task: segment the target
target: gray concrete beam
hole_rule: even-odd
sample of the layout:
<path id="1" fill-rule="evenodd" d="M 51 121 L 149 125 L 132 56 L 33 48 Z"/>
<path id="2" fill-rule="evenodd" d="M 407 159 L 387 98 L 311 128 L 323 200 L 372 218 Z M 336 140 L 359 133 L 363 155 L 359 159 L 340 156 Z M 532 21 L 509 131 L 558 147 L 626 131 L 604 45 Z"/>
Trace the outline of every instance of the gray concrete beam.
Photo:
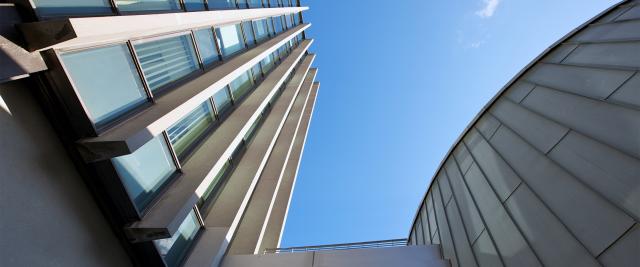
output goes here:
<path id="1" fill-rule="evenodd" d="M 178 121 L 222 88 L 244 73 L 256 64 L 307 28 L 311 25 L 305 24 L 296 27 L 242 54 L 190 81 L 175 88 L 166 94 L 156 99 L 155 103 L 138 115 L 118 125 L 99 136 L 78 141 L 78 146 L 86 161 L 91 162 L 128 154 L 132 153 L 140 147 Z M 311 44 L 313 40 L 304 40 L 292 53 L 293 58 L 300 57 Z"/>
<path id="2" fill-rule="evenodd" d="M 21 47 L 19 35 L 15 29 L 15 25 L 21 23 L 22 21 L 14 4 L 0 4 L 0 67 L 0 83 L 8 81 L 15 80 L 27 77 L 32 73 L 48 69 L 39 53 L 31 53 Z"/>
<path id="3" fill-rule="evenodd" d="M 319 88 L 319 83 L 312 83 L 311 88 L 310 95 L 307 101 L 307 104 L 302 116 L 298 130 L 289 159 L 284 167 L 280 184 L 275 193 L 271 202 L 271 206 L 261 230 L 259 239 L 254 253 L 260 253 L 264 251 L 268 248 L 274 248 L 278 247 L 289 206 L 299 167 L 313 111 Z"/>
<path id="4" fill-rule="evenodd" d="M 253 254 L 256 249 L 259 238 L 267 217 L 276 192 L 282 180 L 284 170 L 292 152 L 293 147 L 293 143 L 298 133 L 299 126 L 309 98 L 311 86 L 315 78 L 316 70 L 311 70 L 305 78 L 300 91 L 278 137 L 273 149 L 270 154 L 265 166 L 262 171 L 255 189 L 252 193 L 249 204 L 244 213 L 227 254 L 231 255 L 240 254 Z M 294 86 L 300 87 L 300 83 Z"/>
<path id="5" fill-rule="evenodd" d="M 209 185 L 246 134 L 293 68 L 301 59 L 308 46 L 301 45 L 262 81 L 262 82 L 249 96 L 219 127 L 194 153 L 192 157 L 181 168 L 182 175 L 164 192 L 141 220 L 131 225 L 127 230 L 130 239 L 134 241 L 142 241 L 170 237 L 176 230 L 185 217 L 203 194 Z M 304 63 L 310 65 L 314 56 L 305 58 Z"/>

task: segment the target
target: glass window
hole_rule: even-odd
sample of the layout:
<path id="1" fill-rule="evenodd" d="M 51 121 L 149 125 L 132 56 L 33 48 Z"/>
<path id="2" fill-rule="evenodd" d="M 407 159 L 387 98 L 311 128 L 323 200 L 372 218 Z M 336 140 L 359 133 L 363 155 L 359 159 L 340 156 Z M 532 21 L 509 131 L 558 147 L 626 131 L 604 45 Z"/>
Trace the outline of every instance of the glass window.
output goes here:
<path id="1" fill-rule="evenodd" d="M 277 0 L 279 8 L 280 7 L 284 7 L 283 0 Z"/>
<path id="2" fill-rule="evenodd" d="M 213 179 L 201 197 L 198 203 L 198 207 L 201 208 L 209 201 L 215 188 L 226 174 L 232 165 L 228 159 L 227 161 Z"/>
<path id="3" fill-rule="evenodd" d="M 263 19 L 259 20 L 253 21 L 254 31 L 256 38 L 258 42 L 261 42 L 265 40 L 269 37 L 269 30 L 267 25 L 267 21 L 266 19 Z"/>
<path id="4" fill-rule="evenodd" d="M 242 26 L 246 42 L 248 43 L 246 44 L 252 45 L 256 43 L 254 35 L 251 21 L 246 21 L 245 23 L 244 21 Z"/>
<path id="5" fill-rule="evenodd" d="M 208 0 L 208 5 L 210 9 L 235 9 L 236 7 L 235 0 Z"/>
<path id="6" fill-rule="evenodd" d="M 260 64 L 255 64 L 251 69 L 254 84 L 258 82 L 256 81 L 262 77 L 262 73 L 261 69 Z"/>
<path id="7" fill-rule="evenodd" d="M 273 8 L 273 7 L 277 7 L 278 5 L 277 6 L 277 1 L 275 0 L 268 0 L 269 2 L 269 6 Z"/>
<path id="8" fill-rule="evenodd" d="M 282 17 L 280 16 L 276 17 L 273 17 L 273 19 L 275 30 L 276 33 L 280 33 L 284 31 L 282 21 Z"/>
<path id="9" fill-rule="evenodd" d="M 269 32 L 271 35 L 275 35 L 276 34 L 273 24 L 273 18 L 268 18 L 266 19 L 267 21 L 267 25 Z"/>
<path id="10" fill-rule="evenodd" d="M 159 135 L 147 143 L 131 154 L 114 158 L 112 161 L 126 189 L 138 210 L 143 210 L 155 197 L 163 185 L 168 181 L 170 176 L 176 171 L 176 168 L 166 143 L 163 135 Z"/>
<path id="11" fill-rule="evenodd" d="M 36 8 L 37 13 L 42 16 L 58 16 L 62 15 L 91 14 L 103 14 L 112 13 L 111 5 L 109 0 L 33 0 L 33 3 Z"/>
<path id="12" fill-rule="evenodd" d="M 248 8 L 248 0 L 237 0 L 238 6 L 239 8 L 243 9 Z"/>
<path id="13" fill-rule="evenodd" d="M 184 0 L 184 5 L 187 11 L 200 11 L 205 10 L 204 0 Z"/>
<path id="14" fill-rule="evenodd" d="M 62 54 L 61 59 L 87 111 L 89 117 L 98 127 L 129 111 L 140 104 L 147 101 L 147 96 L 127 45 L 121 44 L 111 46 Z"/>
<path id="15" fill-rule="evenodd" d="M 260 8 L 264 7 L 262 5 L 262 0 L 249 0 L 248 3 L 249 1 L 249 6 L 252 8 Z"/>
<path id="16" fill-rule="evenodd" d="M 180 225 L 178 229 L 171 238 L 162 239 L 153 241 L 158 251 L 169 267 L 178 267 L 185 257 L 194 239 L 201 228 L 200 223 L 194 210 L 187 215 L 185 220 Z"/>
<path id="17" fill-rule="evenodd" d="M 120 11 L 128 12 L 135 11 L 152 11 L 175 10 L 180 10 L 181 8 L 178 0 L 115 0 L 116 5 Z"/>
<path id="18" fill-rule="evenodd" d="M 212 126 L 215 118 L 211 104 L 209 100 L 207 100 L 176 123 L 170 127 L 167 131 L 170 141 L 173 146 L 175 152 L 179 158 L 184 158 L 186 155 L 188 150 L 204 135 L 205 135 Z"/>
<path id="19" fill-rule="evenodd" d="M 260 63 L 264 74 L 266 74 L 273 68 L 274 64 L 274 58 L 273 54 L 269 54 L 268 56 L 263 59 Z"/>
<path id="20" fill-rule="evenodd" d="M 195 51 L 190 35 L 182 35 L 176 37 L 166 38 L 161 40 L 142 43 L 134 45 L 142 69 L 146 80 L 151 90 L 156 90 L 169 83 L 177 80 L 200 68 L 199 67 Z"/>
<path id="21" fill-rule="evenodd" d="M 293 24 L 291 15 L 286 15 L 284 16 L 286 23 L 287 29 L 289 29 L 293 27 Z"/>
<path id="22" fill-rule="evenodd" d="M 214 94 L 213 97 L 214 103 L 216 107 L 218 114 L 220 114 L 224 112 L 231 104 L 231 98 L 228 87 L 226 85 L 225 87 Z"/>
<path id="23" fill-rule="evenodd" d="M 205 65 L 215 62 L 219 61 L 220 59 L 214 40 L 213 32 L 211 28 L 204 29 L 198 30 L 194 32 L 195 37 L 198 47 L 200 55 Z"/>
<path id="24" fill-rule="evenodd" d="M 257 129 L 261 122 L 263 117 L 263 114 L 260 114 L 259 116 L 250 127 L 249 129 L 243 138 L 244 141 L 248 143 L 253 138 L 255 134 Z"/>
<path id="25" fill-rule="evenodd" d="M 234 25 L 229 25 L 220 27 L 215 29 L 223 56 L 227 57 L 235 53 L 244 49 L 245 47 L 241 29 L 239 23 Z"/>
<path id="26" fill-rule="evenodd" d="M 252 86 L 252 81 L 250 71 L 247 71 L 230 83 L 230 86 L 234 99 L 238 100 L 248 93 Z"/>

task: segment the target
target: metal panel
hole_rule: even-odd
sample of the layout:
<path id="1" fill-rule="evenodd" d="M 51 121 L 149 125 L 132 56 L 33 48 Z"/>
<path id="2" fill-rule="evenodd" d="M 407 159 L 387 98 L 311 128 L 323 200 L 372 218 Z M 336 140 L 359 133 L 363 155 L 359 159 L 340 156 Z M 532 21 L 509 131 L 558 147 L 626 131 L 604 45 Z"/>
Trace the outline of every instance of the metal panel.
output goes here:
<path id="1" fill-rule="evenodd" d="M 632 8 L 620 16 L 616 18 L 616 21 L 629 20 L 635 20 L 640 19 L 640 6 L 636 5 L 636 6 Z"/>
<path id="2" fill-rule="evenodd" d="M 523 81 L 518 81 L 520 82 L 517 82 L 508 89 L 505 93 L 505 97 L 506 97 L 517 103 L 521 102 L 531 91 L 535 86 L 534 84 Z"/>
<path id="3" fill-rule="evenodd" d="M 427 200 L 426 202 L 427 208 L 427 212 L 430 228 L 430 234 L 432 238 L 432 242 L 436 240 L 434 237 L 437 231 L 437 229 L 438 225 L 437 225 L 433 206 L 432 195 L 430 192 L 427 196 Z"/>
<path id="4" fill-rule="evenodd" d="M 453 152 L 453 154 L 457 161 L 463 174 L 466 173 L 470 166 L 471 166 L 472 160 L 467 149 L 462 145 L 458 145 L 458 146 Z"/>
<path id="5" fill-rule="evenodd" d="M 499 197 L 501 202 L 504 202 L 508 197 L 518 186 L 521 182 L 521 180 L 518 176 L 504 160 L 501 155 L 494 150 L 477 130 L 471 129 L 465 138 L 464 141 L 469 148 L 476 162 L 482 170 L 487 175 L 487 179 Z"/>
<path id="6" fill-rule="evenodd" d="M 635 157 L 640 158 L 640 115 L 640 111 L 625 108 L 564 93 L 546 88 L 538 87 L 523 101 L 523 105 L 543 115 L 567 126 L 595 139 L 599 140 Z"/>
<path id="7" fill-rule="evenodd" d="M 528 185 L 550 209 L 585 246 L 591 251 L 593 255 L 597 255 L 613 242 L 633 223 L 632 219 L 568 173 L 549 159 L 527 144 L 513 132 L 505 127 L 500 127 L 490 142 Z"/>
<path id="8" fill-rule="evenodd" d="M 640 21 L 627 21 L 629 22 L 614 23 L 602 24 L 589 26 L 586 30 L 582 31 L 573 38 L 569 41 L 578 42 L 599 42 L 619 40 L 636 40 L 640 39 Z"/>
<path id="9" fill-rule="evenodd" d="M 636 75 L 630 79 L 610 96 L 607 100 L 613 102 L 630 105 L 637 109 L 640 109 L 640 74 L 636 73 Z"/>
<path id="10" fill-rule="evenodd" d="M 460 266 L 468 267 L 469 266 L 477 266 L 473 253 L 471 249 L 470 242 L 467 236 L 455 201 L 451 201 L 451 203 L 446 207 L 447 216 L 449 220 L 451 227 L 453 238 L 457 253 L 459 261 Z"/>
<path id="11" fill-rule="evenodd" d="M 444 202 L 443 201 L 445 208 L 451 200 L 452 194 L 450 184 L 448 181 L 446 173 L 442 170 L 437 177 L 437 180 L 441 190 Z"/>
<path id="12" fill-rule="evenodd" d="M 566 169 L 593 189 L 598 192 L 617 205 L 623 208 L 637 220 L 640 221 L 640 179 L 638 179 L 640 174 L 640 161 L 637 159 L 624 154 L 606 145 L 589 138 L 576 132 L 572 131 L 549 153 L 549 157 Z"/>
<path id="13" fill-rule="evenodd" d="M 467 234 L 469 237 L 470 242 L 474 242 L 476 239 L 484 229 L 484 225 L 472 198 L 466 186 L 462 176 L 455 161 L 451 158 L 444 164 L 455 195 L 456 200 L 464 223 Z"/>
<path id="14" fill-rule="evenodd" d="M 527 73 L 526 79 L 539 85 L 550 87 L 567 92 L 585 96 L 597 99 L 605 99 L 615 90 L 627 80 L 635 72 L 629 71 L 589 68 L 563 65 L 545 64 L 540 64 Z"/>
<path id="15" fill-rule="evenodd" d="M 477 165 L 473 164 L 469 171 L 465 176 L 467 182 L 477 204 L 481 214 L 485 220 L 487 229 L 489 233 L 495 241 L 498 250 L 502 256 L 503 261 L 506 266 L 541 266 L 536 256 L 527 243 L 511 219 L 481 172 Z"/>
<path id="16" fill-rule="evenodd" d="M 598 266 L 597 262 L 589 253 L 567 230 L 563 225 L 543 204 L 526 185 L 521 185 L 505 203 L 514 220 L 518 225 L 545 266 Z"/>
<path id="17" fill-rule="evenodd" d="M 436 218 L 438 222 L 439 233 L 442 246 L 443 254 L 444 258 L 450 260 L 453 267 L 458 267 L 458 262 L 456 253 L 452 239 L 448 222 L 445 213 L 440 191 L 438 187 L 438 183 L 437 181 L 433 183 L 432 190 L 434 197 L 434 202 L 436 213 Z"/>
<path id="18" fill-rule="evenodd" d="M 548 55 L 543 59 L 541 60 L 542 62 L 555 63 L 559 63 L 563 61 L 578 45 L 574 44 L 564 44 L 557 47 Z"/>
<path id="19" fill-rule="evenodd" d="M 640 225 L 636 224 L 635 226 L 602 254 L 597 259 L 605 266 L 628 267 L 637 267 L 640 262 Z"/>
<path id="20" fill-rule="evenodd" d="M 549 120 L 519 105 L 507 100 L 498 100 L 490 111 L 501 123 L 506 125 L 522 137 L 541 152 L 546 153 L 570 130 L 559 124 Z"/>
<path id="21" fill-rule="evenodd" d="M 478 121 L 476 125 L 477 128 L 481 133 L 489 138 L 493 135 L 500 125 L 500 122 L 494 117 L 488 113 L 482 116 Z"/>
<path id="22" fill-rule="evenodd" d="M 595 65 L 605 65 L 629 67 L 636 68 L 640 67 L 640 42 L 624 42 L 620 43 L 588 44 L 581 45 L 570 54 L 562 63 Z"/>
<path id="23" fill-rule="evenodd" d="M 473 245 L 473 250 L 478 262 L 478 265 L 484 267 L 496 267 L 503 266 L 502 262 L 493 244 L 487 231 L 483 231 L 482 233 Z"/>

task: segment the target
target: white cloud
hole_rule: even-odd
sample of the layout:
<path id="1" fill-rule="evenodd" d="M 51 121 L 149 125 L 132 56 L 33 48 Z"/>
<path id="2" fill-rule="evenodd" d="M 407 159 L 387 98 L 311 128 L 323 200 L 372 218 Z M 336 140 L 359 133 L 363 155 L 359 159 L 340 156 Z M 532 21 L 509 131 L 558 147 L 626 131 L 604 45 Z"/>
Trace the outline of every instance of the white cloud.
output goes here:
<path id="1" fill-rule="evenodd" d="M 473 48 L 478 48 L 482 45 L 486 43 L 486 41 L 484 40 L 479 40 L 481 41 L 474 42 L 470 44 L 470 47 Z"/>
<path id="2" fill-rule="evenodd" d="M 476 11 L 476 15 L 480 16 L 482 18 L 487 18 L 492 17 L 501 0 L 483 0 L 484 7 L 480 10 Z"/>

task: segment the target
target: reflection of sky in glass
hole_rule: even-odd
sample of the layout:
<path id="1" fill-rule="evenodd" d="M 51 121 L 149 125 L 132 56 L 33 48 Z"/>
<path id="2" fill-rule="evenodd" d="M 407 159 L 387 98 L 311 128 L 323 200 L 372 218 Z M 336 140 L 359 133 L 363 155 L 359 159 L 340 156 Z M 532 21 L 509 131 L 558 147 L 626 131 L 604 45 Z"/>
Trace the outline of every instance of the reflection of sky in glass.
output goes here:
<path id="1" fill-rule="evenodd" d="M 92 120 L 97 123 L 108 120 L 125 112 L 135 105 L 145 101 L 147 97 L 129 51 L 126 45 L 123 44 L 63 54 L 62 60 Z"/>
<path id="2" fill-rule="evenodd" d="M 239 24 L 235 25 L 229 25 L 216 28 L 217 33 L 221 44 L 221 48 L 224 55 L 229 55 L 242 49 L 244 45 L 241 41 L 241 34 Z"/>
<path id="3" fill-rule="evenodd" d="M 139 208 L 145 205 L 152 199 L 153 194 L 168 178 L 176 169 L 165 142 L 163 136 L 159 135 L 141 147 L 132 154 L 118 157 L 113 159 L 113 163 L 125 186 L 130 195 L 135 201 Z"/>
<path id="4" fill-rule="evenodd" d="M 207 28 L 195 31 L 195 37 L 201 57 L 204 63 L 208 64 L 219 60 L 218 53 L 216 49 L 213 37 L 213 33 L 210 28 Z"/>
<path id="5" fill-rule="evenodd" d="M 157 249 L 161 256 L 163 256 L 168 263 L 177 263 L 183 255 L 184 250 L 188 248 L 190 241 L 194 238 L 201 226 L 194 211 L 192 211 L 181 224 L 175 234 L 170 238 L 154 240 Z"/>
<path id="6" fill-rule="evenodd" d="M 115 0 L 119 10 L 124 11 L 141 11 L 164 10 L 177 10 L 181 8 L 177 0 Z"/>
<path id="7" fill-rule="evenodd" d="M 37 12 L 42 15 L 52 15 L 75 14 L 87 14 L 108 13 L 112 12 L 110 4 L 108 0 L 33 0 L 33 2 L 36 7 Z"/>

